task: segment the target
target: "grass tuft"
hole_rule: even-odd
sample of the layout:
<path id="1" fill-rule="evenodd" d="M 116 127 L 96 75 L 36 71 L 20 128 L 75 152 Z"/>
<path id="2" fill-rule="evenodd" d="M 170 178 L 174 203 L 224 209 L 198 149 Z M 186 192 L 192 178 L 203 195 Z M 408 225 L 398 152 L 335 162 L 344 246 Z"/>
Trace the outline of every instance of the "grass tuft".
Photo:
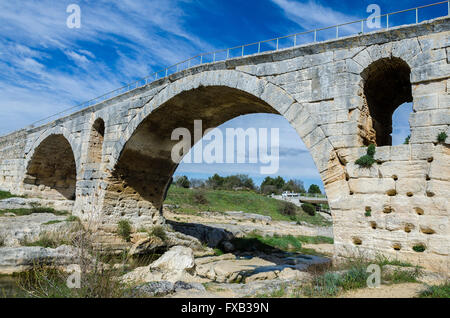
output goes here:
<path id="1" fill-rule="evenodd" d="M 131 237 L 130 238 L 131 232 L 131 225 L 129 221 L 127 220 L 120 220 L 117 225 L 117 232 L 126 242 L 130 241 Z"/>
<path id="2" fill-rule="evenodd" d="M 421 298 L 450 298 L 450 281 L 440 285 L 432 286 L 427 286 L 429 287 L 418 296 Z"/>

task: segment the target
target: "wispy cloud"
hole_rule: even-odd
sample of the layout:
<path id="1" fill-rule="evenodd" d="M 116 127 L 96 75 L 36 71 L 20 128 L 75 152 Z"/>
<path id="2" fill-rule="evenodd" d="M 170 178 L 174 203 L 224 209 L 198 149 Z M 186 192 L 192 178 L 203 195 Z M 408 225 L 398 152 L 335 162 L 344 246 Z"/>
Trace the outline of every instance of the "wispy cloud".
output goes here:
<path id="1" fill-rule="evenodd" d="M 300 26 L 305 29 L 311 29 L 330 26 L 356 20 L 357 18 L 349 14 L 338 11 L 314 1 L 310 0 L 306 2 L 300 2 L 292 0 L 270 0 L 280 7 L 284 12 L 287 18 L 288 18 Z"/>

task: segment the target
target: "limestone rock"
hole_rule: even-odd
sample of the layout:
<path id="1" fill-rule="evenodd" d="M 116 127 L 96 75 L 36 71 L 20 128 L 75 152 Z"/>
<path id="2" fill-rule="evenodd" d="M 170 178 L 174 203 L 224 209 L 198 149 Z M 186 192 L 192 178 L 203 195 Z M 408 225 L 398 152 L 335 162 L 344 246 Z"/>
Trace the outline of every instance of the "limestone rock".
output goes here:
<path id="1" fill-rule="evenodd" d="M 136 242 L 131 248 L 127 254 L 131 256 L 140 255 L 151 253 L 153 253 L 159 250 L 160 250 L 166 246 L 166 244 L 161 238 L 154 236 L 150 236 L 150 237 L 142 239 Z"/>
<path id="2" fill-rule="evenodd" d="M 9 274 L 22 271 L 27 270 L 36 265 L 63 266 L 76 263 L 78 259 L 78 250 L 72 246 L 63 245 L 54 249 L 35 246 L 23 247 L 6 247 L 0 248 L 0 274 Z"/>

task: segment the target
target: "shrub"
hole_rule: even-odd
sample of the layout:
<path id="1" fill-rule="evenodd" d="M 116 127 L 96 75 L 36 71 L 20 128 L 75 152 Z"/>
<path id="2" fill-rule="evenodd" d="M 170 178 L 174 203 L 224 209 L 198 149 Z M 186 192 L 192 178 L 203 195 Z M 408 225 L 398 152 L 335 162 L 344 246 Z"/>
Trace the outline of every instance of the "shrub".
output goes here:
<path id="1" fill-rule="evenodd" d="M 420 294 L 421 299 L 422 298 L 450 298 L 450 281 L 447 282 L 443 284 L 434 286 L 430 286 L 424 291 Z"/>
<path id="2" fill-rule="evenodd" d="M 65 219 L 67 220 L 65 221 L 70 222 L 81 222 L 79 218 L 77 216 L 71 215 Z"/>
<path id="3" fill-rule="evenodd" d="M 131 226 L 128 220 L 120 220 L 118 223 L 117 228 L 117 232 L 124 240 L 129 241 L 130 241 L 131 227 Z"/>
<path id="4" fill-rule="evenodd" d="M 184 188 L 190 188 L 190 182 L 187 176 L 178 176 L 175 181 L 176 186 Z"/>
<path id="5" fill-rule="evenodd" d="M 413 246 L 413 250 L 416 252 L 424 252 L 426 248 L 423 244 L 418 244 Z"/>
<path id="6" fill-rule="evenodd" d="M 355 163 L 359 165 L 360 167 L 369 168 L 375 163 L 375 161 L 372 156 L 371 158 L 369 155 L 364 155 L 355 161 Z"/>
<path id="7" fill-rule="evenodd" d="M 367 155 L 371 157 L 374 157 L 376 150 L 376 148 L 374 144 L 370 144 L 367 149 Z"/>
<path id="8" fill-rule="evenodd" d="M 302 210 L 306 213 L 311 216 L 314 216 L 316 211 L 315 212 L 315 208 L 314 205 L 313 205 L 309 203 L 303 203 L 301 206 Z"/>
<path id="9" fill-rule="evenodd" d="M 293 203 L 289 202 L 283 202 L 280 208 L 280 210 L 279 212 L 283 215 L 291 216 L 295 216 L 296 214 L 297 208 Z"/>
<path id="10" fill-rule="evenodd" d="M 371 215 L 371 208 L 366 208 L 365 212 L 365 216 L 368 217 L 372 216 Z"/>
<path id="11" fill-rule="evenodd" d="M 208 201 L 205 195 L 205 192 L 201 190 L 196 190 L 193 195 L 193 199 L 196 204 L 201 204 L 203 205 L 208 204 Z"/>
<path id="12" fill-rule="evenodd" d="M 355 161 L 355 164 L 358 164 L 360 167 L 369 168 L 376 162 L 374 158 L 374 157 L 376 150 L 375 146 L 376 145 L 372 144 L 368 146 L 366 155 L 365 155 L 361 157 Z"/>
<path id="13" fill-rule="evenodd" d="M 409 144 L 411 135 L 408 135 L 405 139 L 404 144 L 406 144 L 404 145 Z"/>
<path id="14" fill-rule="evenodd" d="M 447 135 L 445 132 L 440 132 L 442 133 L 439 133 L 437 137 L 437 141 L 440 143 L 445 143 L 446 140 L 448 136 Z"/>
<path id="15" fill-rule="evenodd" d="M 54 232 L 41 232 L 39 236 L 38 240 L 30 242 L 26 236 L 21 242 L 21 246 L 38 246 L 46 248 L 56 248 L 62 245 L 72 245 L 72 240 L 68 233 Z"/>
<path id="16" fill-rule="evenodd" d="M 155 236 L 160 238 L 161 240 L 165 241 L 167 239 L 167 235 L 164 228 L 161 226 L 156 226 L 152 227 L 149 233 L 151 236 Z"/>

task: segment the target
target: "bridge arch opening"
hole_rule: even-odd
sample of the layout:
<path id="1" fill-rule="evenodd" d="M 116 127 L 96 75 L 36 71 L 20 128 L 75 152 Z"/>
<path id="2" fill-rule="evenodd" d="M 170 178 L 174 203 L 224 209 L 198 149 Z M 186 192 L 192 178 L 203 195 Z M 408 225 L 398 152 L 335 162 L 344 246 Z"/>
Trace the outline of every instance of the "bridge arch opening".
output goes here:
<path id="1" fill-rule="evenodd" d="M 179 164 L 172 161 L 171 157 L 173 148 L 180 140 L 171 140 L 172 131 L 177 128 L 187 128 L 190 133 L 192 146 L 201 139 L 206 129 L 217 127 L 234 118 L 244 115 L 262 113 L 280 115 L 278 111 L 260 98 L 239 89 L 225 86 L 200 86 L 199 88 L 182 92 L 161 105 L 143 120 L 126 143 L 117 161 L 109 179 L 104 198 L 103 210 L 104 214 L 103 223 L 109 223 L 111 217 L 114 221 L 125 217 L 138 226 L 154 225 L 164 221 L 161 217 L 163 202 L 173 176 Z M 202 121 L 200 139 L 196 139 L 194 123 L 197 119 Z"/>
<path id="2" fill-rule="evenodd" d="M 411 70 L 408 64 L 400 58 L 393 57 L 391 58 L 385 58 L 375 61 L 364 70 L 361 75 L 363 79 L 363 88 L 364 106 L 362 114 L 364 118 L 366 130 L 363 137 L 364 144 L 374 143 L 378 146 L 387 146 L 392 145 L 393 121 L 393 114 L 399 106 L 413 101 L 412 92 L 412 87 L 410 79 Z"/>
<path id="3" fill-rule="evenodd" d="M 70 144 L 64 136 L 60 134 L 55 134 L 49 136 L 40 143 L 35 150 L 28 164 L 24 181 L 24 188 L 26 194 L 53 199 L 57 199 L 75 200 L 76 180 L 76 164 L 73 152 Z"/>
<path id="4" fill-rule="evenodd" d="M 102 152 L 103 144 L 105 129 L 105 124 L 103 118 L 96 119 L 91 128 L 89 143 L 88 150 L 88 163 L 101 163 L 102 159 Z"/>

